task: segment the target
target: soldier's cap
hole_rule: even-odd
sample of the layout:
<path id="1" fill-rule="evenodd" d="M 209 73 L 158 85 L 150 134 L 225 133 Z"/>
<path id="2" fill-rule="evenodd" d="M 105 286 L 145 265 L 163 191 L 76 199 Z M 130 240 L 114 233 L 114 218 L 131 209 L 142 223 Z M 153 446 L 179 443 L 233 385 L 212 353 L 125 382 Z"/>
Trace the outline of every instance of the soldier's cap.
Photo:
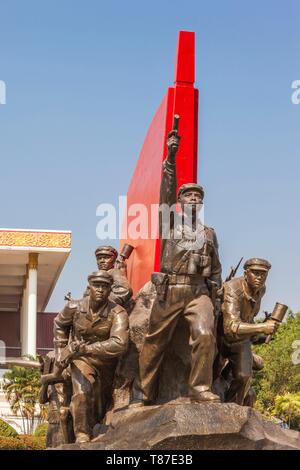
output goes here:
<path id="1" fill-rule="evenodd" d="M 102 270 L 100 270 L 90 274 L 88 277 L 88 281 L 89 283 L 93 281 L 105 282 L 106 283 L 110 285 L 112 285 L 113 281 L 113 277 L 106 271 Z"/>
<path id="2" fill-rule="evenodd" d="M 202 200 L 204 197 L 204 191 L 203 187 L 195 183 L 186 183 L 188 184 L 184 184 L 179 188 L 178 195 L 178 200 L 180 200 L 180 198 L 185 192 L 193 190 L 193 191 L 197 191 L 200 193 Z"/>
<path id="3" fill-rule="evenodd" d="M 244 264 L 244 270 L 248 269 L 249 268 L 257 270 L 269 271 L 269 270 L 271 267 L 271 265 L 267 260 L 259 258 L 250 258 L 252 259 L 248 259 Z"/>
<path id="4" fill-rule="evenodd" d="M 99 246 L 95 251 L 95 255 L 96 257 L 103 253 L 106 254 L 112 255 L 116 257 L 118 256 L 118 252 L 114 247 L 110 246 Z"/>

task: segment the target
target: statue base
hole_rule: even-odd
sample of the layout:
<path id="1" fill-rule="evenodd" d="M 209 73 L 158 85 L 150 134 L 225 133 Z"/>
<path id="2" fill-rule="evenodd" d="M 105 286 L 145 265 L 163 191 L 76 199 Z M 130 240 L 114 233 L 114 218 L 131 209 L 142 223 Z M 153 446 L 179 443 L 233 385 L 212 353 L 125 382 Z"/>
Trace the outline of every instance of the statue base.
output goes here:
<path id="1" fill-rule="evenodd" d="M 92 442 L 81 444 L 66 444 L 55 449 L 74 450 L 195 450 L 300 450 L 300 434 L 295 431 L 283 429 L 276 424 L 263 418 L 259 412 L 251 408 L 237 405 L 232 403 L 192 403 L 186 399 L 180 399 L 166 404 L 154 406 L 132 407 L 114 412 L 106 433 L 98 436 Z"/>

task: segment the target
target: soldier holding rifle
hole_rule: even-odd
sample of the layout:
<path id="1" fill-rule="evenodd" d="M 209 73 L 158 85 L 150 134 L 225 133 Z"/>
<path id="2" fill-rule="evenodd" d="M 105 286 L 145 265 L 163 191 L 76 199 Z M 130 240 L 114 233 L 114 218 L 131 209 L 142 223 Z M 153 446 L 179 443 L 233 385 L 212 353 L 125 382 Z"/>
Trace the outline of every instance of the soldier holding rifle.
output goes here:
<path id="1" fill-rule="evenodd" d="M 72 395 L 70 409 L 73 420 L 74 433 L 76 438 L 76 442 L 82 442 L 89 441 L 95 424 L 100 422 L 108 408 L 112 395 L 112 385 L 118 357 L 126 351 L 128 340 L 128 316 L 125 309 L 109 299 L 113 278 L 108 272 L 102 270 L 88 275 L 89 289 L 89 295 L 80 300 L 71 300 L 55 319 L 54 326 L 55 362 L 53 377 L 43 376 L 41 381 L 61 381 L 61 371 L 70 364 L 70 373 L 72 384 Z"/>

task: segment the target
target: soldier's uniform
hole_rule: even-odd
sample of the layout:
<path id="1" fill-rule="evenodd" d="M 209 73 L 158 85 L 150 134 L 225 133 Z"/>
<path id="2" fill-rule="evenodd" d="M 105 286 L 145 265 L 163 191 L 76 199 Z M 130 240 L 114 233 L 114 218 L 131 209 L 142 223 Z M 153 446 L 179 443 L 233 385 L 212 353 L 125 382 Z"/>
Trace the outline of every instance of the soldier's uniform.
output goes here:
<path id="1" fill-rule="evenodd" d="M 256 292 L 256 295 L 251 294 L 245 278 L 236 278 L 224 283 L 224 298 L 222 306 L 223 324 L 223 337 L 221 342 L 220 353 L 221 356 L 228 359 L 231 367 L 233 379 L 226 397 L 226 401 L 233 401 L 238 404 L 242 405 L 251 385 L 253 365 L 253 355 L 251 347 L 251 339 L 256 335 L 252 333 L 246 334 L 248 326 L 254 323 L 254 318 L 259 312 L 262 298 L 266 290 L 265 286 Z M 251 259 L 246 262 L 244 268 L 250 267 L 267 271 L 272 267 L 267 261 L 260 259 Z"/>
<path id="2" fill-rule="evenodd" d="M 91 311 L 89 305 L 89 295 L 82 299 L 70 301 L 54 320 L 54 341 L 56 352 L 56 356 L 59 360 L 60 353 L 69 341 L 84 340 L 86 344 L 85 348 L 87 355 L 77 356 L 71 361 L 70 368 L 73 392 L 70 409 L 72 414 L 75 437 L 82 433 L 90 436 L 94 425 L 103 418 L 110 403 L 113 379 L 118 357 L 127 350 L 128 338 L 128 316 L 125 309 L 111 300 L 107 301 L 95 315 Z M 107 277 L 111 280 L 110 276 L 105 273 Z"/>
<path id="3" fill-rule="evenodd" d="M 189 393 L 191 397 L 198 398 L 201 392 L 211 391 L 213 362 L 215 355 L 215 344 L 214 329 L 215 325 L 214 308 L 210 295 L 210 282 L 214 281 L 219 288 L 221 284 L 221 267 L 219 259 L 217 239 L 214 230 L 202 225 L 198 225 L 196 237 L 189 228 L 188 224 L 183 227 L 180 222 L 173 219 L 169 228 L 169 238 L 164 238 L 166 234 L 164 223 L 160 224 L 161 236 L 161 254 L 160 273 L 153 273 L 152 282 L 156 284 L 157 296 L 151 311 L 149 330 L 139 358 L 140 374 L 140 386 L 145 400 L 151 400 L 155 399 L 158 374 L 165 350 L 172 337 L 179 317 L 183 314 L 190 326 L 190 344 L 192 348 L 191 363 L 191 371 L 189 379 Z M 165 159 L 163 166 L 163 174 L 161 187 L 160 204 L 164 204 L 167 209 L 176 205 L 176 165 Z M 194 184 L 184 185 L 181 191 L 195 189 L 203 192 L 202 188 Z"/>

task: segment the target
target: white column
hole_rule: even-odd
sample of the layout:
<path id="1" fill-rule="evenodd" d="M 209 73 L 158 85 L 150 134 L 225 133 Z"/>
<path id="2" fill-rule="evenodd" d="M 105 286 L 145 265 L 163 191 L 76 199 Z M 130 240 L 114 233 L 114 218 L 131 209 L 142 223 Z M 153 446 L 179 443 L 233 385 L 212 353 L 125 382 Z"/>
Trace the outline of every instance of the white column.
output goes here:
<path id="1" fill-rule="evenodd" d="M 21 348 L 21 354 L 22 356 L 27 354 L 27 335 L 26 331 L 27 313 L 26 314 L 28 303 L 27 293 L 28 289 L 28 273 L 27 273 L 24 279 L 23 295 L 22 300 L 22 304 L 20 314 L 20 326 Z"/>
<path id="2" fill-rule="evenodd" d="M 22 355 L 27 355 L 36 356 L 36 346 L 37 324 L 37 279 L 38 257 L 38 253 L 30 253 L 29 256 L 28 270 L 28 274 L 25 304 L 24 315 L 23 332 L 24 348 L 22 344 Z"/>

